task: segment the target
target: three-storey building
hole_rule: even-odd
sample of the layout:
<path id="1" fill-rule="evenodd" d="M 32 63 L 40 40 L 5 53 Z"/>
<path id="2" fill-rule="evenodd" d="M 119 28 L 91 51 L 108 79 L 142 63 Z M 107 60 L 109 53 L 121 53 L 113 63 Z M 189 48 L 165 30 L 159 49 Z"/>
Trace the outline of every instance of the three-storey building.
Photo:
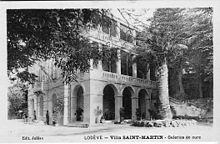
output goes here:
<path id="1" fill-rule="evenodd" d="M 153 71 L 148 70 L 148 73 L 144 74 L 140 74 L 138 70 L 139 66 L 134 62 L 132 62 L 136 55 L 134 49 L 137 48 L 137 41 L 134 39 L 138 30 L 134 27 L 126 23 L 115 17 L 114 16 L 110 26 L 101 25 L 97 25 L 93 27 L 88 31 L 83 32 L 82 34 L 87 37 L 93 42 L 97 44 L 100 48 L 106 46 L 110 48 L 117 48 L 117 52 L 118 60 L 109 64 L 100 60 L 96 66 L 91 58 L 90 63 L 90 68 L 88 72 L 84 73 L 79 72 L 77 82 L 73 82 L 69 84 L 65 84 L 62 82 L 61 71 L 55 67 L 52 60 L 37 64 L 29 69 L 29 70 L 38 74 L 40 79 L 29 89 L 28 104 L 29 116 L 33 118 L 35 114 L 38 120 L 45 120 L 46 112 L 49 111 L 50 121 L 51 124 L 55 107 L 60 104 L 63 108 L 63 112 L 59 114 L 60 119 L 59 121 L 65 125 L 80 122 L 91 124 L 96 124 L 102 115 L 105 120 L 109 120 L 120 121 L 120 109 L 124 107 L 124 119 L 136 119 L 136 112 L 137 108 L 140 108 L 142 118 L 150 119 L 149 110 L 153 105 L 153 100 L 152 93 L 156 93 L 157 87 L 156 83 L 152 77 Z"/>

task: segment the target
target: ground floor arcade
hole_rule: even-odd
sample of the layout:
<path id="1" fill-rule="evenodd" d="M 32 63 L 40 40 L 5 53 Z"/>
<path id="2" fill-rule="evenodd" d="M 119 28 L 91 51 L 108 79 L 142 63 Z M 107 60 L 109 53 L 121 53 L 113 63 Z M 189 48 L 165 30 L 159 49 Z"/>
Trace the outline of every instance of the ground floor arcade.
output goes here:
<path id="1" fill-rule="evenodd" d="M 60 108 L 59 119 L 56 120 L 65 125 L 79 122 L 92 124 L 99 123 L 102 116 L 105 120 L 120 121 L 120 109 L 123 108 L 124 110 L 124 119 L 130 119 L 134 120 L 137 118 L 136 115 L 137 108 L 140 108 L 141 118 L 146 119 L 150 119 L 149 109 L 152 109 L 156 100 L 153 96 L 156 90 L 149 88 L 123 84 L 111 83 L 102 81 L 94 80 L 90 80 L 88 81 L 84 81 L 67 85 L 61 85 L 53 88 L 41 94 L 34 94 L 31 96 L 29 96 L 29 114 L 32 118 L 36 117 L 36 119 L 45 121 L 47 110 L 50 118 L 50 123 L 52 123 L 54 111 Z"/>

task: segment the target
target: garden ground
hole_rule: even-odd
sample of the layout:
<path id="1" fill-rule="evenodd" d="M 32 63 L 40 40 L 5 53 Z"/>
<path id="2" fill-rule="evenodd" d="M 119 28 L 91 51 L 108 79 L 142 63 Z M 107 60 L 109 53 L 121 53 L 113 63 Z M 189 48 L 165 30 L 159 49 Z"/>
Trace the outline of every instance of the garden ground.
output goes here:
<path id="1" fill-rule="evenodd" d="M 214 131 L 212 126 L 199 123 L 195 126 L 183 127 L 159 127 L 161 128 L 154 127 L 148 128 L 150 127 L 135 127 L 128 124 L 111 124 L 113 123 L 105 124 L 100 124 L 86 128 L 69 127 L 65 126 L 59 126 L 55 127 L 37 123 L 28 124 L 24 124 L 23 120 L 8 120 L 6 125 L 4 125 L 4 133 L 0 133 L 0 138 L 1 136 L 0 142 L 95 142 L 100 141 L 98 142 L 109 141 L 113 142 L 120 141 L 126 141 L 130 142 L 135 141 L 145 142 L 150 141 L 166 141 L 170 140 L 175 141 L 175 140 L 188 141 L 214 141 L 215 137 L 213 134 Z M 163 139 L 149 139 L 156 135 L 157 136 L 162 136 Z M 113 139 L 113 136 L 115 136 L 117 139 Z M 186 139 L 187 136 L 190 136 L 190 138 Z M 156 138 L 160 138 L 162 137 L 158 137 Z"/>

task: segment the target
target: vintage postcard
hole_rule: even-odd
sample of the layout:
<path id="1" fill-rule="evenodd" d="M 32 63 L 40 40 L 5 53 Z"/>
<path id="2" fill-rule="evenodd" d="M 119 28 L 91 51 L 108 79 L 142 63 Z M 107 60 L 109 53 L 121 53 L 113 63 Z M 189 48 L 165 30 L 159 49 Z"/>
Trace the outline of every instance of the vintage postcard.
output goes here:
<path id="1" fill-rule="evenodd" d="M 1 10 L 1 65 L 2 69 L 1 76 L 1 85 L 2 89 L 1 104 L 2 113 L 1 120 L 0 142 L 28 143 L 63 142 L 79 143 L 84 142 L 138 142 L 142 143 L 149 142 L 218 142 L 219 122 L 218 90 L 219 70 L 218 48 L 219 14 L 220 3 L 216 1 L 161 1 L 92 1 L 34 1 L 30 2 L 6 1 L 0 2 Z"/>

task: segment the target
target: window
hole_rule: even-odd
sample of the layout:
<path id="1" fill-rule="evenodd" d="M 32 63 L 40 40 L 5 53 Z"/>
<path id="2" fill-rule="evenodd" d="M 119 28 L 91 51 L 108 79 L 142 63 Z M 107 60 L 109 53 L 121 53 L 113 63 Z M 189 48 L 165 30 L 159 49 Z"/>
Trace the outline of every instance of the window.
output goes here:
<path id="1" fill-rule="evenodd" d="M 139 46 L 143 46 L 144 44 L 142 40 L 141 41 L 141 37 L 143 37 L 141 33 L 137 31 L 136 32 L 136 45 Z"/>
<path id="2" fill-rule="evenodd" d="M 121 72 L 123 75 L 127 75 L 132 76 L 132 60 L 131 62 L 132 58 L 131 54 L 127 53 L 128 52 L 121 51 Z"/>
<path id="3" fill-rule="evenodd" d="M 102 67 L 104 71 L 113 72 L 111 73 L 116 73 L 116 59 L 115 61 L 113 57 L 110 61 L 102 60 Z M 110 49 L 110 47 L 108 51 L 110 54 L 112 58 L 113 55 L 117 55 L 117 51 L 114 49 Z M 106 49 L 107 48 L 108 50 L 108 47 L 105 45 L 101 46 Z"/>
<path id="4" fill-rule="evenodd" d="M 99 59 L 99 56 L 95 55 L 92 56 L 93 62 L 93 68 L 97 68 Z M 99 44 L 97 42 L 93 41 L 91 44 L 91 48 L 95 49 L 93 50 L 96 51 L 97 54 L 99 51 Z"/>
<path id="5" fill-rule="evenodd" d="M 102 31 L 107 34 L 111 34 L 109 35 L 116 37 L 117 31 L 116 29 L 117 23 L 116 21 L 111 19 L 107 17 L 104 17 L 102 21 Z"/>
<path id="6" fill-rule="evenodd" d="M 116 21 L 112 20 L 111 23 L 110 31 L 110 35 L 116 37 L 117 31 L 116 29 L 117 25 Z"/>
<path id="7" fill-rule="evenodd" d="M 97 29 L 99 24 L 98 19 L 94 17 L 94 19 L 93 17 L 91 21 L 92 27 L 93 28 Z"/>
<path id="8" fill-rule="evenodd" d="M 120 30 L 120 39 L 121 39 L 128 42 L 132 43 L 133 41 L 132 30 L 126 26 L 122 24 L 121 23 Z"/>
<path id="9" fill-rule="evenodd" d="M 107 34 L 111 33 L 110 32 L 110 28 L 109 30 L 110 24 L 110 22 L 108 17 L 103 17 L 102 22 L 102 31 Z"/>

